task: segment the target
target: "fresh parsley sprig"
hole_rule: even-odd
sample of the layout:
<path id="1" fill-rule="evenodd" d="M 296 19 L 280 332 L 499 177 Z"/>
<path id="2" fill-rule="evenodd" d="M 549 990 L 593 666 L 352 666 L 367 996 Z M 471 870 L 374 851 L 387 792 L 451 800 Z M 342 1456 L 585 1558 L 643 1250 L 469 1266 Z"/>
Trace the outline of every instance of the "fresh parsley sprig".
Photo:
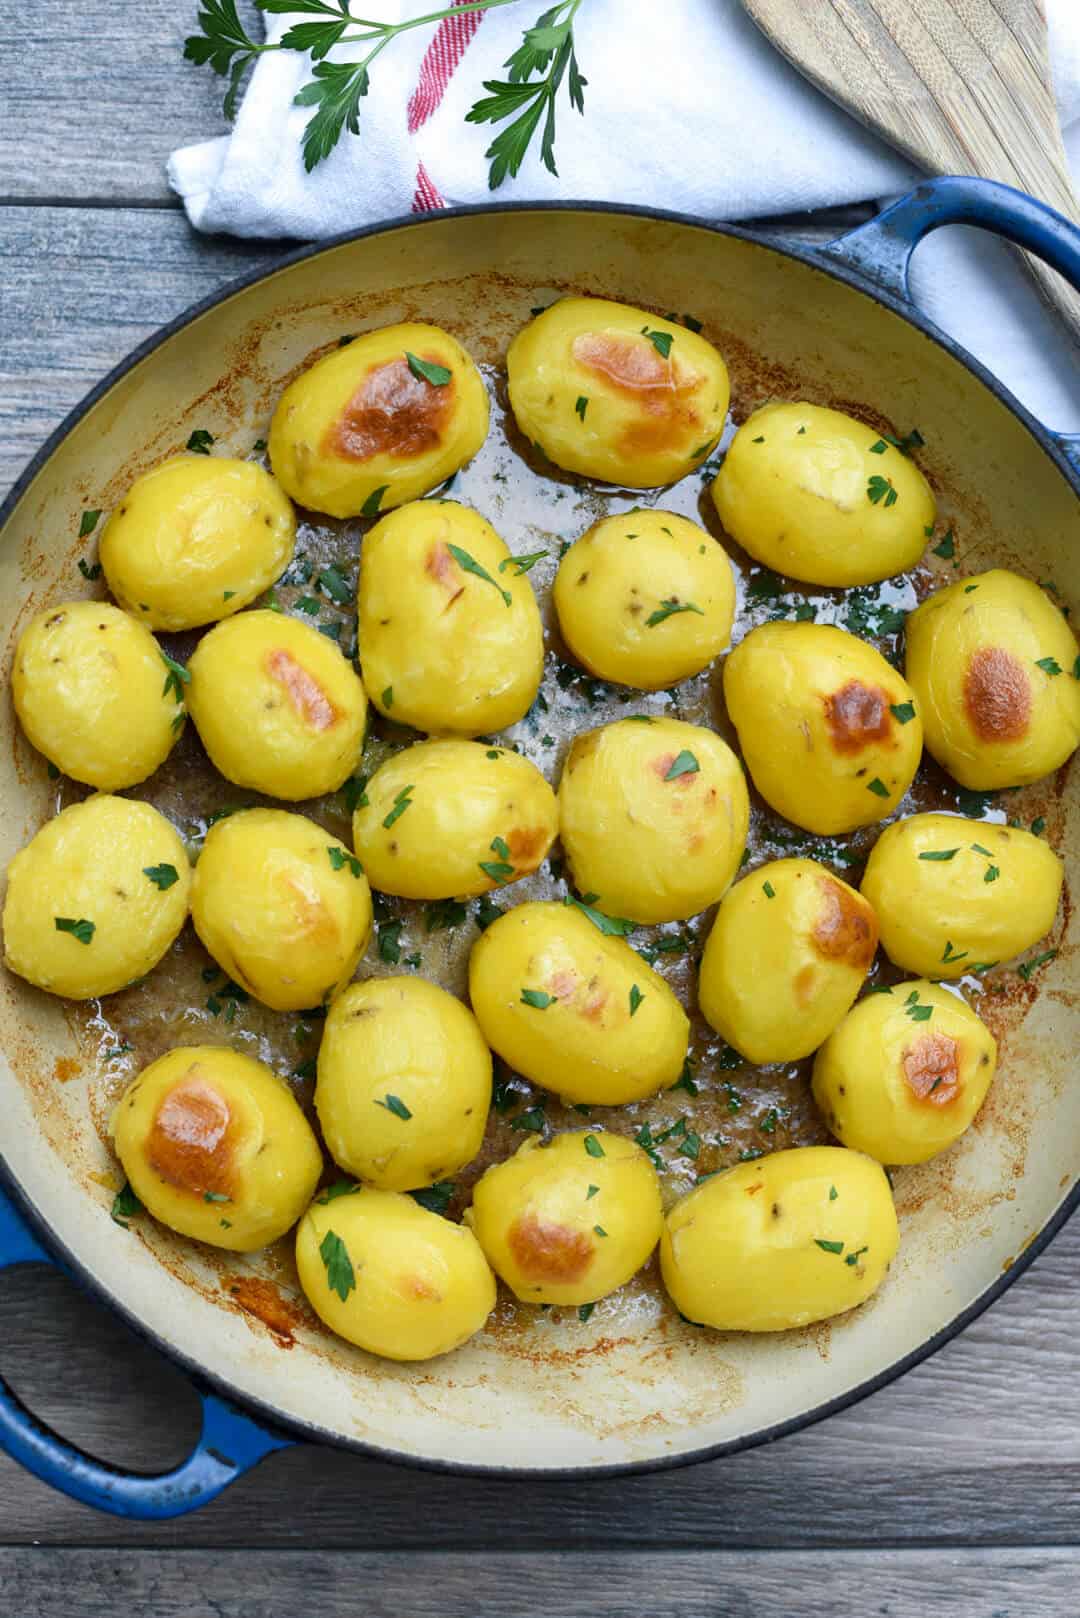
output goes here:
<path id="1" fill-rule="evenodd" d="M 353 14 L 348 0 L 254 0 L 258 10 L 270 14 L 300 13 L 311 20 L 295 22 L 277 42 L 259 44 L 248 35 L 233 0 L 204 0 L 198 15 L 199 32 L 185 39 L 184 59 L 208 67 L 228 81 L 223 107 L 226 118 L 234 119 L 246 73 L 259 56 L 282 49 L 310 56 L 313 76 L 296 94 L 293 104 L 314 109 L 303 136 L 303 158 L 308 173 L 326 159 L 344 133 L 360 134 L 360 104 L 370 89 L 370 70 L 377 57 L 399 34 L 465 13 L 495 9 L 519 0 L 468 0 L 396 22 L 383 22 Z M 552 174 L 557 173 L 554 156 L 556 98 L 565 77 L 570 104 L 582 113 L 585 79 L 579 71 L 574 48 L 573 21 L 583 0 L 560 0 L 525 31 L 522 45 L 507 59 L 508 79 L 484 82 L 488 95 L 478 100 L 466 115 L 471 123 L 508 123 L 488 148 L 490 189 L 497 189 L 508 174 L 515 177 L 542 119 L 541 159 Z M 360 56 L 343 62 L 326 59 L 336 46 L 368 47 Z"/>

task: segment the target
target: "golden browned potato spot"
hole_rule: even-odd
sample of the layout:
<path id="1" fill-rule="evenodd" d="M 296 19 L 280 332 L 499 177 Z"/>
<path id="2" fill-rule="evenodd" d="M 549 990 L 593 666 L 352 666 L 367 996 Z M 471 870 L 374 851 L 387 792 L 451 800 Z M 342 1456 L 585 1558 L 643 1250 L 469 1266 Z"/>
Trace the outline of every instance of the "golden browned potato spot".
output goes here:
<path id="1" fill-rule="evenodd" d="M 963 686 L 964 707 L 973 728 L 981 741 L 1016 741 L 1022 739 L 1028 729 L 1031 713 L 1031 685 L 1023 665 L 1008 651 L 999 647 L 983 647 L 974 652 L 968 663 Z"/>
<path id="2" fill-rule="evenodd" d="M 707 1021 L 728 1043 L 752 1061 L 766 1063 L 800 1060 L 816 1049 L 850 1009 L 873 959 L 879 931 L 870 903 L 816 862 L 808 859 L 784 859 L 758 867 L 735 884 L 721 902 L 703 953 L 698 984 L 699 1005 Z"/>
<path id="3" fill-rule="evenodd" d="M 830 1129 L 846 1145 L 888 1164 L 921 1163 L 950 1146 L 972 1122 L 983 1102 L 996 1067 L 996 1041 L 978 1016 L 957 994 L 924 978 L 881 989 L 861 1000 L 837 1026 L 815 1056 L 812 1091 Z"/>
<path id="4" fill-rule="evenodd" d="M 203 637 L 189 661 L 190 684 L 185 688 L 191 716 L 214 766 L 229 780 L 276 798 L 297 801 L 339 789 L 358 763 L 363 743 L 367 706 L 363 683 L 336 645 L 309 625 L 269 609 L 244 613 L 221 623 Z"/>
<path id="5" fill-rule="evenodd" d="M 509 396 L 519 428 L 557 465 L 579 474 L 635 487 L 654 487 L 676 480 L 700 465 L 722 432 L 730 393 L 727 371 L 721 355 L 702 336 L 641 309 L 603 299 L 572 297 L 560 300 L 534 318 L 512 341 L 507 356 Z"/>
<path id="6" fill-rule="evenodd" d="M 955 582 L 929 596 L 906 621 L 905 672 L 918 698 L 929 751 L 957 781 L 971 790 L 993 790 L 1030 783 L 1056 770 L 1080 743 L 1080 647 L 1063 613 L 1038 584 L 1002 568 Z"/>
<path id="7" fill-rule="evenodd" d="M 331 424 L 322 448 L 325 454 L 338 454 L 362 463 L 381 453 L 402 459 L 431 451 L 439 445 L 445 425 L 453 408 L 456 392 L 453 380 L 439 388 L 414 375 L 404 356 L 371 367 L 349 400 L 337 421 Z M 428 365 L 441 365 L 438 354 L 430 353 L 421 356 Z"/>
<path id="8" fill-rule="evenodd" d="M 885 817 L 898 804 L 913 780 L 922 751 L 922 727 L 913 690 L 876 649 L 838 627 L 814 623 L 770 622 L 753 629 L 731 653 L 724 666 L 724 693 L 730 717 L 737 731 L 744 762 L 756 786 L 768 803 L 793 823 L 820 835 L 842 834 Z"/>
<path id="9" fill-rule="evenodd" d="M 179 1046 L 150 1064 L 128 1086 L 115 1110 L 111 1124 L 117 1153 L 133 1190 L 153 1216 L 180 1233 L 231 1251 L 253 1251 L 275 1240 L 294 1224 L 310 1201 L 324 1163 L 314 1133 L 288 1087 L 264 1063 L 224 1046 Z"/>
<path id="10" fill-rule="evenodd" d="M 593 1302 L 625 1283 L 649 1257 L 659 1237 L 662 1223 L 661 1193 L 657 1173 L 642 1148 L 618 1133 L 578 1130 L 561 1133 L 547 1144 L 530 1138 L 511 1157 L 490 1167 L 476 1184 L 472 1206 L 465 1215 L 494 1270 L 523 1302 L 577 1305 Z"/>
<path id="11" fill-rule="evenodd" d="M 230 1198 L 234 1187 L 235 1127 L 226 1098 L 211 1085 L 197 1063 L 163 1095 L 155 1110 L 146 1142 L 146 1156 L 150 1167 L 172 1186 L 196 1195 L 223 1194 Z"/>
<path id="12" fill-rule="evenodd" d="M 420 497 L 455 473 L 481 446 L 488 430 L 489 408 L 485 385 L 470 355 L 447 331 L 423 323 L 404 323 L 365 333 L 316 362 L 288 385 L 277 406 L 269 433 L 269 452 L 276 476 L 292 497 L 307 507 L 338 517 L 376 514 Z"/>

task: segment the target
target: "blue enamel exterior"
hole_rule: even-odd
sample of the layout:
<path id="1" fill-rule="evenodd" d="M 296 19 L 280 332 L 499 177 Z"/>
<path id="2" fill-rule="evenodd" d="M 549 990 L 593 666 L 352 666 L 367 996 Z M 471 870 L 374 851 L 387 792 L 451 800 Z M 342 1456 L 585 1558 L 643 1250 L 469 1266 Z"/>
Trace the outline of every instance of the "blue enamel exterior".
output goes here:
<path id="1" fill-rule="evenodd" d="M 0 1379 L 0 1447 L 50 1485 L 103 1512 L 143 1520 L 160 1520 L 181 1515 L 204 1505 L 270 1453 L 296 1441 L 268 1423 L 248 1415 L 192 1378 L 203 1407 L 202 1433 L 192 1454 L 173 1471 L 152 1476 L 129 1473 L 91 1458 L 36 1419 Z M 948 177 L 925 182 L 876 217 L 813 255 L 824 270 L 834 266 L 864 283 L 864 290 L 903 302 L 911 322 L 941 338 L 937 328 L 911 306 L 907 273 L 914 248 L 932 230 L 951 223 L 982 227 L 1042 257 L 1080 292 L 1080 231 L 1045 205 L 1010 187 L 974 178 Z M 30 1221 L 0 1187 L 0 1270 L 23 1263 L 44 1262 L 66 1269 L 33 1230 Z M 1048 436 L 1080 476 L 1080 435 L 1049 432 Z M 172 329 L 184 325 L 194 311 L 181 318 Z M 46 459 L 53 443 L 48 444 L 38 459 Z M 862 1391 L 891 1378 L 891 1372 Z M 948 338 L 945 345 L 964 356 Z M 966 1315 L 953 1328 L 962 1328 Z"/>

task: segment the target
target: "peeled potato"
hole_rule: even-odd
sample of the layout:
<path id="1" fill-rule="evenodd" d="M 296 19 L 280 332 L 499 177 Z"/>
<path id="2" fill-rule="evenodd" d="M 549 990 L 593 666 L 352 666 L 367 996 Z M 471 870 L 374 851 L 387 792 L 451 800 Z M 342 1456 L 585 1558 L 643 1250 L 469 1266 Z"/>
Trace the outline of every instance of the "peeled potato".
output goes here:
<path id="1" fill-rule="evenodd" d="M 381 520 L 365 537 L 361 553 L 359 605 L 359 642 L 364 681 L 371 700 L 388 717 L 421 730 L 474 735 L 500 730 L 522 718 L 536 697 L 543 670 L 543 634 L 538 607 L 528 578 L 520 573 L 502 539 L 482 516 L 454 501 L 417 501 Z"/>
<path id="2" fill-rule="evenodd" d="M 469 353 L 447 332 L 433 325 L 404 323 L 365 333 L 317 361 L 286 388 L 274 413 L 268 438 L 273 471 L 289 495 L 303 506 L 337 517 L 369 516 L 422 496 L 452 475 L 478 451 L 488 433 L 489 407 L 485 385 Z"/>
<path id="3" fill-rule="evenodd" d="M 559 827 L 555 794 L 535 766 L 511 750 L 465 740 L 447 739 L 416 744 L 390 757 L 369 780 L 353 821 L 354 845 L 376 890 L 415 899 L 464 898 L 505 886 L 534 871 L 545 858 Z"/>
<path id="4" fill-rule="evenodd" d="M 905 817 L 886 828 L 872 850 L 860 889 L 878 916 L 882 945 L 891 960 L 904 970 L 927 978 L 952 979 L 1014 957 L 1043 937 L 1053 924 L 1063 886 L 1064 864 L 1046 842 L 1024 830 L 942 814 L 929 813 Z"/>
<path id="5" fill-rule="evenodd" d="M 337 790 L 355 769 L 363 746 L 367 705 L 362 682 L 334 643 L 313 628 L 275 611 L 252 611 L 219 625 L 200 641 L 188 665 L 190 680 L 186 690 L 189 711 L 213 764 L 230 782 L 293 802 Z"/>
<path id="6" fill-rule="evenodd" d="M 782 574 L 818 585 L 851 586 L 882 580 L 916 565 L 935 521 L 935 500 L 925 477 L 910 458 L 868 426 L 841 412 L 805 403 L 776 402 L 757 409 L 735 433 L 711 492 L 724 529 L 755 559 Z"/>
<path id="7" fill-rule="evenodd" d="M 569 750 L 559 790 L 561 840 L 578 890 L 595 896 L 593 903 L 606 914 L 652 923 L 688 918 L 720 898 L 737 870 L 746 841 L 750 808 L 747 789 L 737 757 L 714 732 L 678 721 L 651 719 L 620 721 L 577 736 Z"/>
<path id="8" fill-rule="evenodd" d="M 218 621 L 248 605 L 277 579 L 293 557 L 296 523 L 291 504 L 270 474 L 254 462 L 194 454 L 174 457 L 136 480 L 106 523 L 100 542 L 100 559 L 110 590 L 121 606 L 151 628 L 178 632 Z"/>
<path id="9" fill-rule="evenodd" d="M 873 992 L 852 1009 L 817 1053 L 813 1073 L 813 1095 L 831 1130 L 844 1144 L 888 1164 L 919 1164 L 947 1148 L 968 1128 L 983 1102 L 996 1068 L 997 1043 L 981 1019 L 955 994 L 922 978 Z"/>
<path id="10" fill-rule="evenodd" d="M 495 1280 L 476 1239 L 469 1230 L 427 1210 L 408 1195 L 360 1187 L 345 1196 L 316 1198 L 299 1224 L 296 1241 L 296 1261 L 302 1287 L 314 1310 L 332 1331 L 369 1352 L 397 1361 L 425 1360 L 454 1350 L 481 1330 L 496 1301 Z"/>
<path id="11" fill-rule="evenodd" d="M 103 790 L 118 790 L 141 782 L 163 763 L 182 728 L 183 712 L 166 680 L 168 672 L 157 643 L 147 629 L 113 605 L 81 600 L 45 610 L 30 621 L 17 643 L 12 672 L 12 695 L 17 715 L 30 742 L 65 775 Z"/>
<path id="12" fill-rule="evenodd" d="M 659 1240 L 663 1219 L 659 1180 L 646 1152 L 624 1136 L 606 1132 L 573 1131 L 559 1135 L 547 1145 L 531 1137 L 508 1159 L 490 1166 L 477 1183 L 467 1219 L 494 1270 L 521 1301 L 571 1306 L 592 1303 L 624 1285 L 645 1263 Z"/>
<path id="13" fill-rule="evenodd" d="M 145 1068 L 126 1090 L 113 1114 L 112 1127 L 116 1149 L 132 1189 L 152 1215 L 174 1230 L 219 1248 L 245 1252 L 261 1248 L 278 1239 L 297 1221 L 313 1195 L 324 1165 L 316 1139 L 288 1086 L 260 1061 L 219 1045 L 175 1048 Z"/>
<path id="14" fill-rule="evenodd" d="M 750 631 L 724 664 L 724 695 L 747 768 L 759 792 L 773 808 L 796 825 L 823 836 L 846 832 L 882 819 L 898 805 L 914 778 L 922 751 L 922 727 L 911 687 L 873 647 L 837 627 L 809 623 L 771 622 Z"/>
<path id="15" fill-rule="evenodd" d="M 340 1167 L 385 1191 L 420 1189 L 452 1176 L 479 1153 L 492 1096 L 492 1060 L 474 1016 L 456 997 L 417 976 L 374 979 L 350 986 L 330 1007 L 319 1053 L 315 1103 L 327 1148 Z"/>
<path id="16" fill-rule="evenodd" d="M 967 789 L 990 790 L 1033 782 L 1053 772 L 1068 759 L 1080 741 L 1080 646 L 1062 613 L 1037 584 L 1005 569 L 996 569 L 935 592 L 907 618 L 905 673 L 917 697 L 929 752 Z"/>
<path id="17" fill-rule="evenodd" d="M 485 1039 L 514 1070 L 573 1103 L 617 1105 L 644 1098 L 675 1083 L 682 1071 L 689 1038 L 688 1018 L 669 987 L 622 938 L 601 930 L 611 924 L 596 910 L 594 923 L 580 906 L 532 902 L 516 906 L 487 928 L 472 950 L 469 966 L 469 997 Z"/>
<path id="18" fill-rule="evenodd" d="M 69 807 L 45 824 L 9 864 L 3 915 L 5 965 L 41 989 L 76 1000 L 113 993 L 145 975 L 160 961 L 179 933 L 187 916 L 191 871 L 184 845 L 170 822 L 147 803 L 100 794 Z"/>
<path id="19" fill-rule="evenodd" d="M 599 521 L 569 549 L 560 564 L 553 589 L 562 635 L 574 657 L 596 676 L 649 691 L 672 686 L 705 668 L 728 645 L 735 609 L 735 591 L 731 565 L 722 547 L 694 522 L 666 511 L 642 509 Z"/>
<path id="20" fill-rule="evenodd" d="M 570 472 L 633 487 L 654 487 L 675 481 L 701 464 L 723 431 L 730 391 L 727 369 L 719 352 L 704 338 L 679 325 L 632 306 L 597 298 L 567 297 L 544 310 L 516 335 L 507 352 L 509 398 L 519 428 L 555 464 Z"/>
<path id="21" fill-rule="evenodd" d="M 698 987 L 700 1008 L 709 1023 L 728 1043 L 754 1063 L 792 1062 L 808 1056 L 833 1031 L 851 1007 L 874 958 L 878 936 L 876 916 L 867 900 L 811 859 L 782 859 L 760 866 L 733 886 L 721 902 L 703 954 Z"/>
<path id="22" fill-rule="evenodd" d="M 864 1303 L 879 1287 L 898 1248 L 898 1223 L 888 1180 L 881 1165 L 853 1151 L 827 1146 L 798 1148 L 775 1153 L 716 1174 L 681 1199 L 668 1214 L 660 1246 L 662 1278 L 674 1304 L 689 1321 L 723 1330 L 779 1331 L 833 1317 Z"/>
<path id="23" fill-rule="evenodd" d="M 300 1010 L 327 1003 L 351 978 L 370 935 L 372 915 L 371 893 L 360 862 L 337 840 L 308 818 L 280 810 L 253 808 L 218 821 L 209 830 L 195 870 L 191 899 L 194 928 L 208 951 L 229 976 L 274 1010 Z"/>

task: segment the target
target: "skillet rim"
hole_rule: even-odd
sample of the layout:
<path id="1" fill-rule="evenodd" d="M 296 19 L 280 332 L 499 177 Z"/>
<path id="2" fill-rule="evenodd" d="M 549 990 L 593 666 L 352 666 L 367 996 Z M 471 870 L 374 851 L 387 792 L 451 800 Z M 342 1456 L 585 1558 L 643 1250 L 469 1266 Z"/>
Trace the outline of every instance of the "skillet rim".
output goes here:
<path id="1" fill-rule="evenodd" d="M 223 1397 L 277 1433 L 293 1434 L 301 1441 L 343 1449 L 375 1460 L 420 1470 L 467 1477 L 578 1481 L 660 1472 L 715 1460 L 771 1443 L 856 1405 L 923 1362 L 967 1328 L 1019 1279 L 1063 1228 L 1080 1203 L 1080 1176 L 1042 1227 L 1000 1275 L 961 1312 L 916 1348 L 852 1388 L 795 1416 L 747 1434 L 696 1449 L 623 1462 L 551 1468 L 464 1462 L 412 1455 L 333 1431 L 285 1413 L 254 1395 L 242 1391 L 149 1328 L 131 1306 L 92 1273 L 52 1231 L 49 1221 L 25 1191 L 0 1151 L 0 1184 L 65 1272 L 98 1301 L 114 1311 L 134 1334 L 183 1370 L 196 1386 Z M 120 379 L 195 319 L 252 286 L 319 254 L 377 235 L 438 224 L 441 220 L 532 213 L 577 213 L 634 217 L 747 241 L 837 279 L 903 318 L 976 377 L 1024 426 L 1079 496 L 1080 466 L 1072 465 L 1058 438 L 977 359 L 921 313 L 913 302 L 898 297 L 840 259 L 808 244 L 777 241 L 763 231 L 707 220 L 682 212 L 626 204 L 565 199 L 547 202 L 486 203 L 395 217 L 296 248 L 264 267 L 240 275 L 191 305 L 137 345 L 82 397 L 32 456 L 0 506 L 0 534 L 29 487 L 68 435 Z"/>

